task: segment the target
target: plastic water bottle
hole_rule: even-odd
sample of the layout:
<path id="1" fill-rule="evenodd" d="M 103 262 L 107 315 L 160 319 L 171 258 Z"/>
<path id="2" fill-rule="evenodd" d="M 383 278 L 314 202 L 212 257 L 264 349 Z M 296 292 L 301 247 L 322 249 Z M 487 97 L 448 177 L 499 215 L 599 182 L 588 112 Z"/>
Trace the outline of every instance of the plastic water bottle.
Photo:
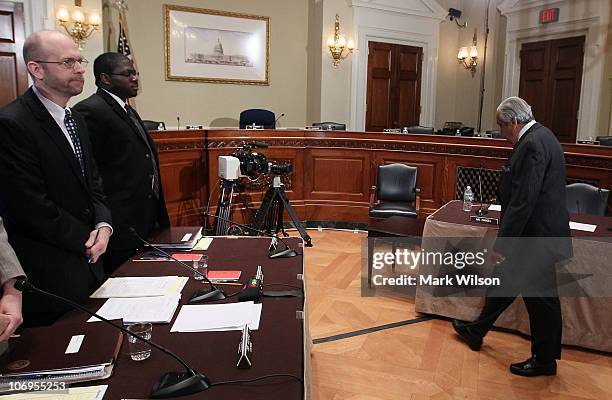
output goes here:
<path id="1" fill-rule="evenodd" d="M 472 191 L 470 186 L 468 185 L 464 193 L 463 208 L 464 211 L 469 212 L 471 211 L 472 204 L 474 197 L 474 195 Z"/>

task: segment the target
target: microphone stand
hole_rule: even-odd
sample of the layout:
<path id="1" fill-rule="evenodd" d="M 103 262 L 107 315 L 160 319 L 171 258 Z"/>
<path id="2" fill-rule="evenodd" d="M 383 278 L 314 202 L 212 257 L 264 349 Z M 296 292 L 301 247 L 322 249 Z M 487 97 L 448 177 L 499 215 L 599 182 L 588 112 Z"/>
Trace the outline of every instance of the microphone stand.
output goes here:
<path id="1" fill-rule="evenodd" d="M 280 236 L 271 234 L 265 231 L 254 228 L 243 224 L 237 223 L 225 218 L 211 214 L 205 212 L 204 216 L 207 220 L 209 215 L 215 218 L 228 223 L 235 225 L 239 227 L 259 233 L 274 239 L 269 249 L 271 251 L 268 257 L 271 259 L 282 258 L 287 258 L 294 257 L 299 254 L 289 246 Z M 276 248 L 275 240 L 279 240 L 285 245 L 286 249 L 279 252 L 275 252 Z"/>
<path id="2" fill-rule="evenodd" d="M 226 298 L 226 296 L 222 289 L 215 286 L 212 281 L 210 281 L 206 275 L 183 262 L 171 256 L 171 255 L 160 248 L 150 243 L 141 237 L 133 227 L 129 227 L 128 230 L 131 233 L 143 243 L 148 246 L 165 255 L 165 256 L 183 266 L 202 277 L 210 286 L 211 290 L 202 290 L 194 292 L 189 299 L 187 303 L 196 303 L 202 301 L 211 301 L 222 300 Z"/>
<path id="3" fill-rule="evenodd" d="M 210 380 L 204 375 L 191 368 L 179 357 L 171 351 L 151 341 L 133 333 L 101 316 L 66 298 L 40 289 L 23 279 L 19 279 L 15 281 L 14 287 L 21 292 L 32 292 L 51 297 L 99 319 L 126 334 L 144 342 L 170 356 L 180 363 L 185 368 L 185 372 L 168 372 L 163 374 L 158 382 L 154 386 L 149 398 L 165 398 L 181 396 L 197 393 L 208 389 L 211 385 Z"/>
<path id="4" fill-rule="evenodd" d="M 488 210 L 484 208 L 483 200 L 482 187 L 482 178 L 481 178 L 483 166 L 482 168 L 482 164 L 479 170 L 479 182 L 480 206 L 476 213 L 477 216 L 481 217 L 485 216 L 488 212 Z"/>

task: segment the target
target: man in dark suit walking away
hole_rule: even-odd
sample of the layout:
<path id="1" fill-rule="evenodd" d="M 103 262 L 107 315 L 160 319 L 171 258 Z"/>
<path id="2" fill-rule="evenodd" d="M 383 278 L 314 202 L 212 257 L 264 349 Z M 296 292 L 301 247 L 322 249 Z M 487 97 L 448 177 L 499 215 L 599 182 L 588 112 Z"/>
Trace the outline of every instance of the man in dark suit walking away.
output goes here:
<path id="1" fill-rule="evenodd" d="M 556 374 L 556 360 L 560 358 L 561 352 L 562 321 L 561 308 L 557 292 L 555 265 L 558 261 L 571 257 L 572 251 L 568 212 L 566 208 L 566 178 L 564 154 L 561 145 L 551 131 L 534 120 L 530 106 L 522 98 L 510 97 L 502 102 L 497 108 L 496 119 L 502 133 L 513 146 L 513 151 L 502 173 L 499 189 L 499 195 L 502 211 L 501 220 L 493 257 L 496 262 L 493 275 L 500 278 L 501 286 L 487 289 L 487 297 L 480 315 L 474 322 L 464 324 L 454 319 L 453 326 L 462 339 L 474 350 L 479 350 L 484 337 L 504 310 L 508 308 L 518 295 L 522 296 L 529 315 L 531 338 L 531 356 L 527 361 L 510 365 L 510 370 L 513 374 L 530 377 Z"/>
<path id="2" fill-rule="evenodd" d="M 127 103 L 127 99 L 135 97 L 138 91 L 138 73 L 129 59 L 120 53 L 104 53 L 96 58 L 93 69 L 98 90 L 95 94 L 75 105 L 75 109 L 84 116 L 89 129 L 94 157 L 98 166 L 113 217 L 115 232 L 110 241 L 108 250 L 103 257 L 106 274 L 111 273 L 134 254 L 140 243 L 128 230 L 132 227 L 144 238 L 157 229 L 169 227 L 169 221 L 164 199 L 160 177 L 159 162 L 156 147 L 135 110 Z"/>
<path id="3" fill-rule="evenodd" d="M 9 241 L 31 282 L 42 289 L 67 297 L 78 303 L 85 303 L 90 295 L 99 285 L 103 276 L 103 265 L 97 260 L 106 249 L 112 231 L 110 212 L 106 205 L 99 174 L 92 156 L 87 127 L 81 116 L 66 106 L 69 98 L 82 92 L 84 80 L 84 67 L 87 63 L 71 38 L 56 31 L 46 30 L 31 34 L 24 43 L 23 56 L 34 85 L 22 96 L 0 110 L 0 213 L 4 221 Z M 24 326 L 47 325 L 68 310 L 65 305 L 36 294 L 28 293 L 23 295 Z"/>

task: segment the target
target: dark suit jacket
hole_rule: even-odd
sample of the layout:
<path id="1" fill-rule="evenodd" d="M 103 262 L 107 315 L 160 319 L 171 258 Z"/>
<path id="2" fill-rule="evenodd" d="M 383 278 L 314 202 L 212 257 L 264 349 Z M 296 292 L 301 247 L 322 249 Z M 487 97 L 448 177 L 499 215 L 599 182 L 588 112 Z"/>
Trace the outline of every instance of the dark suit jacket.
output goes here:
<path id="1" fill-rule="evenodd" d="M 538 249 L 543 250 L 542 254 L 553 255 L 556 260 L 571 256 L 571 244 L 568 212 L 566 208 L 566 178 L 564 154 L 561 146 L 554 134 L 546 127 L 536 123 L 526 132 L 515 145 L 512 154 L 502 172 L 499 189 L 499 194 L 502 212 L 498 238 L 557 238 L 551 239 L 539 240 Z M 510 257 L 512 252 L 525 251 L 526 240 L 497 240 L 496 250 Z"/>
<path id="2" fill-rule="evenodd" d="M 155 203 L 150 177 L 153 172 L 149 148 L 151 148 L 158 167 L 159 163 L 155 144 L 147 133 L 148 146 L 122 107 L 105 90 L 99 89 L 96 93 L 73 107 L 82 114 L 89 128 L 94 156 L 103 180 L 104 188 L 113 217 L 115 232 L 111 238 L 110 251 L 137 248 L 141 243 L 128 232 L 127 227 L 134 227 L 141 236 L 146 237 L 155 228 L 165 228 L 170 226 L 160 181 L 160 198 Z M 150 217 L 157 214 L 157 221 Z M 152 207 L 156 208 L 156 213 L 151 212 Z"/>
<path id="3" fill-rule="evenodd" d="M 41 288 L 82 303 L 86 301 L 89 295 L 99 284 L 104 272 L 101 263 L 88 264 L 84 244 L 97 223 L 112 222 L 110 212 L 107 208 L 100 178 L 91 154 L 91 148 L 85 122 L 77 112 L 73 113 L 79 132 L 86 172 L 83 178 L 78 161 L 64 134 L 30 87 L 25 94 L 0 110 L 0 210 L 11 244 L 31 282 Z M 56 313 L 65 310 L 64 305 L 27 293 L 24 297 L 24 320 L 27 325 L 29 313 Z"/>

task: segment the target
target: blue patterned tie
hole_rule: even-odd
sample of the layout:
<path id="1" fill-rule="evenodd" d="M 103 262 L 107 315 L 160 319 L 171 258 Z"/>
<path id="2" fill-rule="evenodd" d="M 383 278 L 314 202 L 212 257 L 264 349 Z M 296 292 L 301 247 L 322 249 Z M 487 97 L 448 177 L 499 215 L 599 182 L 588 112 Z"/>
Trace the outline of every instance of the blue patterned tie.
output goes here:
<path id="1" fill-rule="evenodd" d="M 74 147 L 75 154 L 78 160 L 83 176 L 85 176 L 85 168 L 82 149 L 80 140 L 78 134 L 77 126 L 76 122 L 72 116 L 70 109 L 66 108 L 65 113 L 64 123 Z"/>

